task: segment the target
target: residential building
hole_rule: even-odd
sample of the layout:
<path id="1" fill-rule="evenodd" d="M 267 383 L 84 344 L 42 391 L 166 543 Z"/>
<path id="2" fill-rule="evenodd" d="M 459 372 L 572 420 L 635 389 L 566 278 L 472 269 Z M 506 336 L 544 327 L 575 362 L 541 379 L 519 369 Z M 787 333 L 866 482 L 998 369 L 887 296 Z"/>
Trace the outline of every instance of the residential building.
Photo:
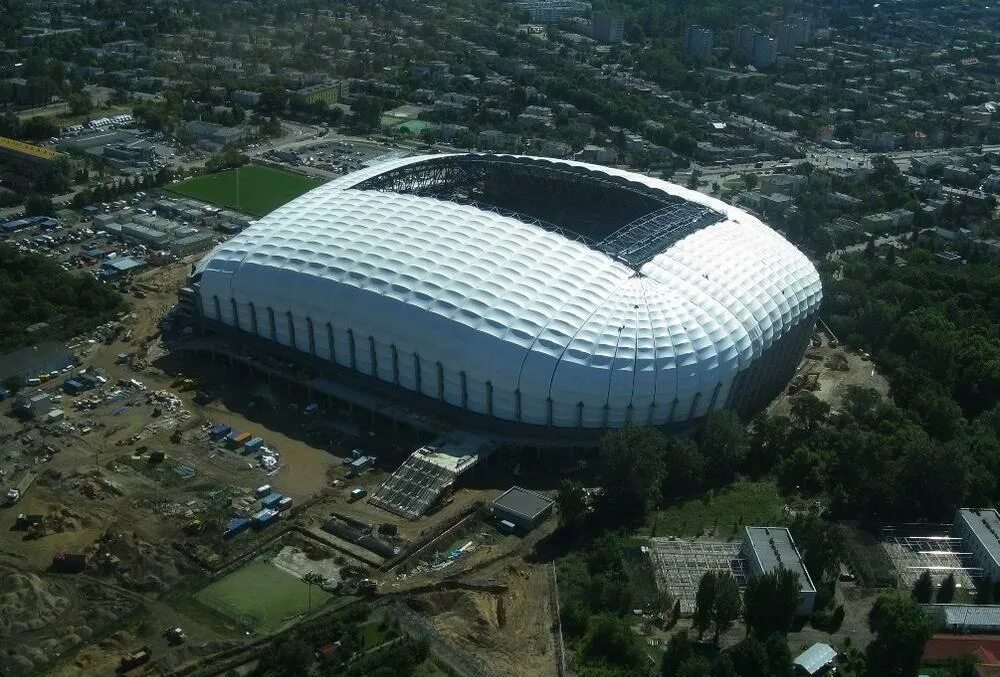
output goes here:
<path id="1" fill-rule="evenodd" d="M 697 62 L 706 62 L 711 59 L 713 46 L 714 34 L 710 28 L 695 25 L 691 25 L 687 30 L 685 35 L 684 48 L 685 57 L 690 61 Z"/>
<path id="2" fill-rule="evenodd" d="M 340 79 L 328 82 L 320 83 L 304 87 L 297 90 L 293 93 L 293 98 L 301 103 L 308 104 L 314 104 L 320 102 L 331 104 L 338 103 L 343 99 L 344 89 L 344 83 Z"/>
<path id="3" fill-rule="evenodd" d="M 757 34 L 754 38 L 751 63 L 757 68 L 767 68 L 773 65 L 776 61 L 778 52 L 776 40 L 769 35 Z"/>
<path id="4" fill-rule="evenodd" d="M 622 43 L 624 36 L 624 16 L 603 11 L 594 11 L 592 19 L 592 34 L 595 39 L 606 44 L 611 44 Z"/>

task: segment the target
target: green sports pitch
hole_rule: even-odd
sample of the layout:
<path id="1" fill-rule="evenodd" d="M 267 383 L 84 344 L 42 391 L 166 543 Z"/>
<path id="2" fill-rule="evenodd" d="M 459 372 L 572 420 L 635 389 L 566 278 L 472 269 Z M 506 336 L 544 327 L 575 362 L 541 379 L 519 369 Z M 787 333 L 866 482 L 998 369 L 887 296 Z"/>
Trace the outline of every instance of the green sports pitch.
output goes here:
<path id="1" fill-rule="evenodd" d="M 278 169 L 256 165 L 247 165 L 239 168 L 212 174 L 201 175 L 170 185 L 167 190 L 179 195 L 196 199 L 256 216 L 263 216 L 324 182 L 323 181 Z"/>

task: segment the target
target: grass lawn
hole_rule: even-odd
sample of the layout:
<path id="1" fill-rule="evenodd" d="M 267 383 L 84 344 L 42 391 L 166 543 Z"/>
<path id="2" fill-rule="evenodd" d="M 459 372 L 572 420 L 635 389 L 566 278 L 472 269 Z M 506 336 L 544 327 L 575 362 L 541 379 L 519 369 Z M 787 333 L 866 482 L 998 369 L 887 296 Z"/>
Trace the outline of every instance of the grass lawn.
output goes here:
<path id="1" fill-rule="evenodd" d="M 201 200 L 221 207 L 225 207 L 256 216 L 263 216 L 323 183 L 319 180 L 274 168 L 255 165 L 247 165 L 240 168 L 217 173 L 198 176 L 168 186 L 168 190 L 176 194 Z M 237 197 L 237 175 L 239 180 L 239 194 Z"/>
<path id="2" fill-rule="evenodd" d="M 274 631 L 296 614 L 306 612 L 308 608 L 308 586 L 302 581 L 262 560 L 254 561 L 204 588 L 195 595 L 195 599 L 202 604 L 231 618 L 243 626 L 265 633 Z M 313 585 L 312 594 L 312 608 L 316 609 L 331 599 L 331 595 Z"/>
<path id="3" fill-rule="evenodd" d="M 785 503 L 772 481 L 755 482 L 741 480 L 706 497 L 689 500 L 652 513 L 640 533 L 644 536 L 671 536 L 686 537 L 709 536 L 715 539 L 730 539 L 738 536 L 734 531 L 734 526 L 775 524 L 781 517 L 782 508 Z"/>

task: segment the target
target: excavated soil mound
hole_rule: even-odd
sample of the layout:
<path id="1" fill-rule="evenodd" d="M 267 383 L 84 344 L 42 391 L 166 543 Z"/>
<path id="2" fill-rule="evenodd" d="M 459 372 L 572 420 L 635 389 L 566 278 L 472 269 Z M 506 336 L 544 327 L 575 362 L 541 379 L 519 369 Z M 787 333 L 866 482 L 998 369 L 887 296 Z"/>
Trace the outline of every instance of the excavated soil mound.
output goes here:
<path id="1" fill-rule="evenodd" d="M 8 637 L 30 631 L 38 630 L 50 624 L 69 607 L 70 603 L 66 597 L 54 593 L 48 584 L 36 575 L 29 573 L 12 573 L 0 578 L 0 637 Z"/>

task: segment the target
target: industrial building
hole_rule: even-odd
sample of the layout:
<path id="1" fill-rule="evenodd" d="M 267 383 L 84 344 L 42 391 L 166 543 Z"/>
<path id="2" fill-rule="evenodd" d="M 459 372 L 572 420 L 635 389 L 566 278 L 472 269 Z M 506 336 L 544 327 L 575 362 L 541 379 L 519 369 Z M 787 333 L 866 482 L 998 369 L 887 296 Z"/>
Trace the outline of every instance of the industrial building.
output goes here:
<path id="1" fill-rule="evenodd" d="M 338 375 L 351 374 L 360 385 L 490 427 L 596 431 L 635 423 L 683 429 L 722 407 L 749 415 L 764 406 L 787 384 L 807 345 L 821 298 L 820 278 L 804 254 L 755 217 L 731 205 L 665 181 L 617 169 L 549 158 L 467 153 L 399 158 L 334 180 L 285 205 L 208 254 L 197 266 L 187 289 L 202 328 L 266 350 L 276 350 Z"/>
<path id="2" fill-rule="evenodd" d="M 957 510 L 953 526 L 953 535 L 962 539 L 963 545 L 971 554 L 973 564 L 982 570 L 982 577 L 994 583 L 1000 581 L 1000 516 L 995 509 L 978 509 L 962 508 Z"/>
<path id="3" fill-rule="evenodd" d="M 800 582 L 800 589 L 798 615 L 807 616 L 811 614 L 815 605 L 816 588 L 788 529 L 781 527 L 745 527 L 743 542 L 741 551 L 748 564 L 748 575 L 751 577 L 776 571 L 780 569 L 787 569 L 797 574 Z"/>
<path id="4" fill-rule="evenodd" d="M 12 377 L 18 377 L 26 380 L 55 372 L 60 372 L 76 364 L 76 356 L 63 344 L 51 341 L 46 341 L 34 346 L 27 347 L 10 352 L 0 356 L 0 382 Z"/>
<path id="5" fill-rule="evenodd" d="M 491 513 L 498 522 L 506 522 L 524 532 L 529 531 L 536 527 L 551 514 L 554 504 L 552 499 L 543 495 L 514 485 L 490 503 Z"/>
<path id="6" fill-rule="evenodd" d="M 1000 634 L 1000 605 L 944 604 L 926 604 L 921 606 L 925 613 L 931 620 L 938 631 L 951 633 Z"/>

